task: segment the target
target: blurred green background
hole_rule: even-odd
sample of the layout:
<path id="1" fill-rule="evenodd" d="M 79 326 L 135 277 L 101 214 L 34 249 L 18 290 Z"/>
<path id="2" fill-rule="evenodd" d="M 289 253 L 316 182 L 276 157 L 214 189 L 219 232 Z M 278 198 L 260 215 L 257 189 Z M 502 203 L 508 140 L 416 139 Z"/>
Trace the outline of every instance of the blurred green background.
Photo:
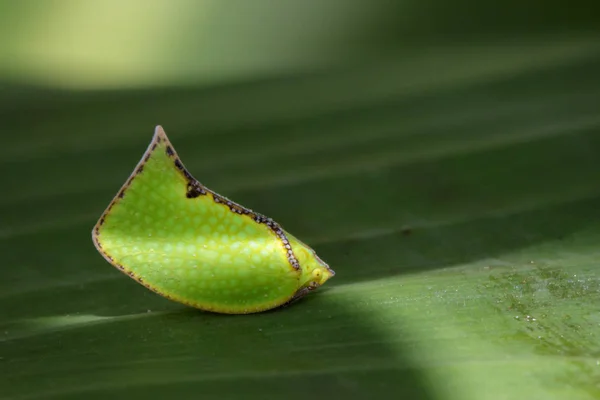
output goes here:
<path id="1" fill-rule="evenodd" d="M 589 1 L 474 2 L 354 0 L 210 0 L 6 1 L 0 1 L 0 115 L 2 122 L 0 228 L 0 399 L 268 398 L 402 398 L 424 400 L 600 399 L 600 122 L 600 28 L 597 3 Z M 271 217 L 316 249 L 338 274 L 325 287 L 289 309 L 248 316 L 221 316 L 194 311 L 154 295 L 107 264 L 93 247 L 90 235 L 92 226 L 141 157 L 157 124 L 162 124 L 189 170 L 209 188 Z"/>

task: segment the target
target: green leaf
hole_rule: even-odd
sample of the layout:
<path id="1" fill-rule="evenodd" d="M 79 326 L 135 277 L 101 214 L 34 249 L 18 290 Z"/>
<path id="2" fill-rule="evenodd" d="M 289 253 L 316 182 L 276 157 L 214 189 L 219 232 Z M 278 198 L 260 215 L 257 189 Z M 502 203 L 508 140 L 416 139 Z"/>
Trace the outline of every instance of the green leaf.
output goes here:
<path id="1" fill-rule="evenodd" d="M 0 397 L 4 399 L 155 398 L 340 398 L 475 399 L 592 399 L 600 396 L 600 283 L 597 272 L 600 253 L 600 147 L 598 103 L 600 84 L 598 47 L 584 40 L 568 43 L 457 48 L 455 55 L 388 59 L 320 73 L 209 88 L 103 92 L 55 92 L 13 87 L 0 95 L 3 129 L 0 246 Z M 274 219 L 311 246 L 338 273 L 326 286 L 289 308 L 255 315 L 227 316 L 204 313 L 175 304 L 146 290 L 106 263 L 91 244 L 90 229 L 140 157 L 156 124 L 164 125 L 191 173 L 212 189 Z"/>

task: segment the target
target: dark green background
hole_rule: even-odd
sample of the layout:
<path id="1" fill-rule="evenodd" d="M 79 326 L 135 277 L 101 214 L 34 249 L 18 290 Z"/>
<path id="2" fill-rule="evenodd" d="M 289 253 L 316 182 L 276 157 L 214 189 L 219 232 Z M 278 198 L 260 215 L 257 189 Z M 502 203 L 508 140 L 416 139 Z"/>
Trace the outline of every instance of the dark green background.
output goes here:
<path id="1" fill-rule="evenodd" d="M 351 7 L 354 20 L 336 34 L 312 37 L 308 28 L 293 24 L 296 2 L 274 5 L 262 0 L 248 17 L 221 6 L 210 24 L 227 27 L 228 18 L 249 22 L 248 37 L 232 32 L 204 53 L 189 29 L 189 42 L 157 44 L 156 53 L 169 53 L 150 84 L 134 85 L 124 79 L 108 88 L 73 72 L 72 81 L 44 72 L 44 60 L 24 57 L 32 43 L 22 39 L 31 14 L 50 11 L 62 2 L 0 2 L 0 120 L 1 146 L 0 255 L 0 399 L 156 398 L 402 398 L 434 400 L 457 399 L 591 399 L 600 397 L 600 281 L 598 277 L 600 230 L 600 45 L 595 2 L 475 2 L 332 2 L 333 6 L 308 1 L 306 14 L 323 30 Z M 316 293 L 288 309 L 247 316 L 217 316 L 189 309 L 152 294 L 108 265 L 94 249 L 90 236 L 92 226 L 142 155 L 157 123 L 163 126 L 190 172 L 213 190 L 271 217 L 316 249 L 338 274 Z M 236 48 L 234 43 L 244 40 L 260 48 L 286 49 L 287 65 L 302 57 L 307 63 L 296 71 L 275 68 L 262 75 L 246 74 L 256 47 Z M 232 75 L 212 83 L 197 64 L 232 51 Z M 202 10 L 191 3 L 180 3 L 194 19 Z M 143 23 L 142 11 L 132 25 Z M 294 39 L 288 47 L 281 37 Z"/>

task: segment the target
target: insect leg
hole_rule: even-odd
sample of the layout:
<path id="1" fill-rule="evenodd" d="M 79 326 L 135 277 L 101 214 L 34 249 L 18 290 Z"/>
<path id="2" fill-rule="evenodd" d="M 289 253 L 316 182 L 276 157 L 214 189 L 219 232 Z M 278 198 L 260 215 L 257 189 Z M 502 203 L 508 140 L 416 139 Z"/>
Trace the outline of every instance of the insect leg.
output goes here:
<path id="1" fill-rule="evenodd" d="M 296 302 L 302 298 L 309 294 L 312 289 L 307 287 L 308 288 L 303 288 L 297 291 L 291 299 L 287 302 L 282 305 L 282 307 L 286 307 Z"/>

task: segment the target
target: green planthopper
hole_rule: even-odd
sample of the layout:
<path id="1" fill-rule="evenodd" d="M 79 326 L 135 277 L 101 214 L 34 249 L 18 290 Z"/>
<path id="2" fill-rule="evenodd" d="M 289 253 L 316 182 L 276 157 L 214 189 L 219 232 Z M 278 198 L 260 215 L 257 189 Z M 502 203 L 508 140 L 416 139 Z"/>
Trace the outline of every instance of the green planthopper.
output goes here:
<path id="1" fill-rule="evenodd" d="M 246 314 L 269 310 L 296 300 L 322 285 L 336 273 L 309 247 L 289 233 L 273 220 L 240 205 L 210 190 L 193 177 L 184 166 L 162 128 L 158 126 L 147 150 L 129 178 L 97 222 L 92 231 L 93 244 L 107 261 L 149 289 L 169 299 L 206 311 L 231 314 Z"/>

